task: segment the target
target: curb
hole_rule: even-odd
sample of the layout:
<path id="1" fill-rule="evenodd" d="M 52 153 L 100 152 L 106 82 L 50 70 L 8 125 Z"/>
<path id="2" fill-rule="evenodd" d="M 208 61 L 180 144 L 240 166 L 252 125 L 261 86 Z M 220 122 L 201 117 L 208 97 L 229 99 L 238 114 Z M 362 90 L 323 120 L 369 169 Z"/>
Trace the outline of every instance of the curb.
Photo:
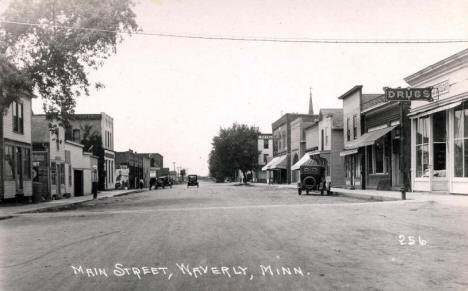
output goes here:
<path id="1" fill-rule="evenodd" d="M 66 210 L 76 209 L 78 205 L 91 201 L 93 201 L 93 199 L 88 199 L 90 200 L 85 200 L 76 202 L 68 203 L 68 204 L 52 206 L 31 210 L 14 213 L 13 215 L 18 214 L 37 213 L 48 212 L 52 212 Z M 108 197 L 98 197 L 97 200 L 102 200 L 114 197 L 118 197 L 136 193 L 144 192 L 146 190 L 133 190 L 135 191 L 131 191 L 115 195 Z"/>
<path id="2" fill-rule="evenodd" d="M 349 197 L 366 200 L 381 201 L 404 201 L 399 198 L 373 194 L 355 193 L 346 192 L 342 192 L 338 190 L 332 190 L 333 193 L 336 194 L 344 196 Z M 414 200 L 412 199 L 406 199 L 409 200 Z"/>
<path id="3" fill-rule="evenodd" d="M 117 197 L 125 196 L 131 194 L 139 193 L 147 191 L 148 190 L 143 189 L 145 190 L 137 190 L 131 191 L 124 193 L 118 194 L 111 197 L 104 197 L 100 199 L 108 198 Z"/>

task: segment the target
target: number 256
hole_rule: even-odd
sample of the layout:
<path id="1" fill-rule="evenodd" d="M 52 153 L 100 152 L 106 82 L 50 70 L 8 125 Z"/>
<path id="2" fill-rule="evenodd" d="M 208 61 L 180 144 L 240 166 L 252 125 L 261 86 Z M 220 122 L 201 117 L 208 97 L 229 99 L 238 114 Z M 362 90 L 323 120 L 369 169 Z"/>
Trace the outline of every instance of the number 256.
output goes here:
<path id="1" fill-rule="evenodd" d="M 418 236 L 416 241 L 416 239 L 415 236 L 411 236 L 399 235 L 398 238 L 400 245 L 406 245 L 413 246 L 419 243 L 420 246 L 424 246 L 427 245 L 427 241 L 422 239 L 421 236 Z"/>

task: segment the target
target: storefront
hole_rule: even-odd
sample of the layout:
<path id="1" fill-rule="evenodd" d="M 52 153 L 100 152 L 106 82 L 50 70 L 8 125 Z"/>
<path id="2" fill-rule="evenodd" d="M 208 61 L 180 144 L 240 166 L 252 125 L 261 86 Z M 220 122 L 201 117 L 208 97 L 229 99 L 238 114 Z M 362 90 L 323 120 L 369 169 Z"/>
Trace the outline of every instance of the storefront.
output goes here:
<path id="1" fill-rule="evenodd" d="M 273 178 L 269 182 L 280 184 L 287 183 L 287 166 L 288 162 L 287 155 L 283 155 L 281 156 L 275 157 L 266 165 L 262 168 L 262 171 L 269 171 L 268 176 Z M 271 172 L 272 174 L 269 173 Z"/>
<path id="2" fill-rule="evenodd" d="M 9 199 L 17 197 L 31 197 L 32 195 L 31 159 L 31 145 L 17 141 L 4 139 L 4 143 L 3 180 L 2 179 L 4 192 L 3 199 Z"/>
<path id="3" fill-rule="evenodd" d="M 413 87 L 433 87 L 432 93 L 434 101 L 428 102 L 412 102 L 410 114 L 412 130 L 411 141 L 411 163 L 412 167 L 411 180 L 414 191 L 436 191 L 468 194 L 468 78 L 468 49 L 467 49 L 422 70 L 406 78 L 406 82 Z"/>

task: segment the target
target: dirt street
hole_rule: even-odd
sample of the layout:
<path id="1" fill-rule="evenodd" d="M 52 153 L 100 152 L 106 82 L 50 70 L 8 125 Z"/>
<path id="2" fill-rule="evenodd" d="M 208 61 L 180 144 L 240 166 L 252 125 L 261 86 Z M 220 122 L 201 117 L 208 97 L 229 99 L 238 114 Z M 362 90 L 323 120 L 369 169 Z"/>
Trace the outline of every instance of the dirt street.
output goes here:
<path id="1" fill-rule="evenodd" d="M 258 186 L 247 187 L 202 182 L 199 189 L 179 186 L 89 202 L 70 210 L 27 214 L 0 221 L 0 290 L 448 290 L 468 290 L 468 208 L 440 203 L 411 201 L 375 202 L 337 196 L 298 196 L 295 190 Z"/>

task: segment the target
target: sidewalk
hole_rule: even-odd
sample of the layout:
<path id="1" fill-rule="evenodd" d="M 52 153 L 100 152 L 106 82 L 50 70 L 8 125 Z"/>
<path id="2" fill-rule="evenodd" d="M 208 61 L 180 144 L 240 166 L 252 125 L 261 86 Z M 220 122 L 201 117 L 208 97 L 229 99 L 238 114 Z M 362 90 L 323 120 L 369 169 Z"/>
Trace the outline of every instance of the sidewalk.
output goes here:
<path id="1" fill-rule="evenodd" d="M 436 192 L 406 192 L 406 200 L 429 201 L 435 201 L 456 206 L 468 207 L 468 195 L 460 195 Z M 368 190 L 354 189 L 356 190 L 332 187 L 332 192 L 345 196 L 371 200 L 384 201 L 392 201 L 401 200 L 401 192 L 397 191 L 373 190 Z M 256 186 L 271 187 L 283 189 L 297 189 L 296 184 L 274 184 L 254 183 L 250 183 Z"/>
<path id="2" fill-rule="evenodd" d="M 32 204 L 11 204 L 7 203 L 3 204 L 0 204 L 0 219 L 3 218 L 13 216 L 17 214 L 25 213 L 39 210 L 43 210 L 52 208 L 56 208 L 70 205 L 77 204 L 93 200 L 93 195 L 88 195 L 68 198 L 64 198 L 59 200 L 51 200 L 51 201 Z M 98 200 L 103 199 L 135 193 L 145 191 L 145 189 L 131 189 L 129 190 L 120 190 L 102 191 L 98 193 Z"/>

